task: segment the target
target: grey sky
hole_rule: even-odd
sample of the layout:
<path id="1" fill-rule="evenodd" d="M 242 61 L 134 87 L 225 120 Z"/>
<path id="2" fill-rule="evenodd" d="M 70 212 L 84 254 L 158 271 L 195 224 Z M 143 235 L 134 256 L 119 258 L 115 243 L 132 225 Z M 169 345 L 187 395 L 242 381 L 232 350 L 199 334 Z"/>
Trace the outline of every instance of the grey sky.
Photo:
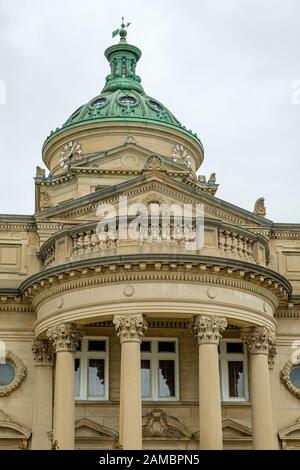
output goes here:
<path id="1" fill-rule="evenodd" d="M 101 91 L 109 66 L 103 55 L 105 48 L 117 41 L 111 39 L 111 32 L 119 26 L 121 16 L 132 22 L 128 40 L 142 49 L 143 55 L 138 68 L 146 92 L 164 103 L 187 128 L 197 132 L 205 147 L 205 161 L 199 173 L 208 175 L 215 171 L 220 186 L 217 196 L 252 211 L 256 198 L 265 196 L 268 218 L 278 222 L 300 222 L 300 102 L 300 92 L 292 101 L 293 83 L 300 80 L 300 0 L 50 0 L 0 0 L 0 80 L 5 82 L 7 89 L 7 103 L 0 105 L 0 213 L 18 213 L 31 214 L 34 210 L 34 183 L 35 166 L 41 165 L 41 147 L 50 130 L 60 126 L 73 111 Z"/>

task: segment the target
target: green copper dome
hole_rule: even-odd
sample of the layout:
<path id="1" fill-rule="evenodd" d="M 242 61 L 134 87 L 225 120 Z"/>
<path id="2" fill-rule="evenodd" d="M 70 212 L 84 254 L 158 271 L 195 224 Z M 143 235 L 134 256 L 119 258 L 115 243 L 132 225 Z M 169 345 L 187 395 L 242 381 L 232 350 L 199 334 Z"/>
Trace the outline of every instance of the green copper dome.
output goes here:
<path id="1" fill-rule="evenodd" d="M 140 50 L 135 46 L 128 44 L 126 40 L 127 33 L 126 26 L 123 21 L 121 28 L 114 32 L 113 36 L 120 35 L 120 43 L 108 48 L 105 52 L 105 56 L 110 64 L 111 72 L 106 78 L 106 83 L 101 93 L 75 111 L 63 125 L 61 129 L 57 129 L 55 132 L 68 128 L 77 127 L 88 122 L 114 121 L 147 122 L 158 123 L 165 126 L 176 128 L 196 139 L 199 142 L 197 135 L 186 129 L 162 103 L 155 99 L 145 94 L 144 90 L 141 84 L 141 79 L 136 73 L 136 65 L 142 54 Z M 49 134 L 52 138 L 53 133 Z"/>

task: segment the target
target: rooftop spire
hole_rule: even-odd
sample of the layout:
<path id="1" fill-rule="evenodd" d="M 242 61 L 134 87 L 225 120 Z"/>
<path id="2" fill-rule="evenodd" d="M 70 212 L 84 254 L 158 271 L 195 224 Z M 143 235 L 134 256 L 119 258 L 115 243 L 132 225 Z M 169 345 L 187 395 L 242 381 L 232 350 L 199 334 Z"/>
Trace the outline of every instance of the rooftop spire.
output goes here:
<path id="1" fill-rule="evenodd" d="M 136 75 L 136 65 L 142 54 L 139 48 L 133 45 L 128 44 L 126 39 L 127 35 L 127 30 L 131 23 L 125 23 L 123 16 L 121 27 L 113 32 L 112 35 L 114 37 L 118 35 L 120 36 L 120 41 L 119 43 L 108 48 L 105 52 L 105 56 L 110 63 L 111 73 L 106 78 L 106 84 L 102 92 L 102 93 L 115 91 L 119 89 L 131 91 L 132 90 L 144 94 L 143 88 L 141 84 L 141 78 Z"/>

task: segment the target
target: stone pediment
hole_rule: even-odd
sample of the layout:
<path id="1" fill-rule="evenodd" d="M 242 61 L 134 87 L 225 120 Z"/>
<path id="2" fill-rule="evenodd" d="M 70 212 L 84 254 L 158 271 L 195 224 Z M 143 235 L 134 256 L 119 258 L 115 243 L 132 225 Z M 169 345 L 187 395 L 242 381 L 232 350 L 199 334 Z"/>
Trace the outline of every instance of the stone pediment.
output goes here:
<path id="1" fill-rule="evenodd" d="M 248 441 L 252 441 L 252 432 L 250 427 L 243 423 L 239 421 L 228 418 L 224 418 L 222 421 L 223 441 L 226 442 Z M 199 432 L 194 433 L 194 439 L 199 440 Z"/>
<path id="2" fill-rule="evenodd" d="M 105 427 L 86 418 L 82 418 L 75 423 L 75 436 L 76 440 L 89 440 L 93 439 L 102 440 L 116 440 L 118 437 L 118 433 L 111 429 Z"/>
<path id="3" fill-rule="evenodd" d="M 8 415 L 2 410 L 0 410 L 0 448 L 2 445 L 1 441 L 4 440 L 15 441 L 20 444 L 24 441 L 27 441 L 31 435 L 31 431 L 27 427 L 20 424 L 16 422 Z"/>
<path id="4" fill-rule="evenodd" d="M 144 169 L 148 158 L 153 155 L 153 151 L 144 148 L 134 143 L 128 143 L 108 151 L 87 157 L 75 163 L 73 166 L 77 171 L 82 170 L 90 170 L 94 171 L 97 170 L 105 172 L 118 172 L 123 173 L 142 172 Z M 184 165 L 176 163 L 170 158 L 159 155 L 157 156 L 163 161 L 164 171 L 170 172 L 174 172 L 177 174 L 189 174 L 190 170 Z"/>
<path id="5" fill-rule="evenodd" d="M 296 421 L 282 428 L 278 431 L 278 435 L 281 442 L 283 450 L 284 449 L 299 449 L 300 447 L 300 419 L 299 417 Z"/>
<path id="6" fill-rule="evenodd" d="M 208 217 L 220 220 L 233 224 L 246 225 L 250 220 L 245 212 L 218 199 L 192 187 L 183 181 L 179 181 L 160 171 L 155 169 L 156 164 L 154 161 L 154 169 L 147 169 L 139 176 L 110 188 L 105 188 L 73 201 L 67 202 L 56 207 L 43 212 L 43 220 L 54 221 L 60 221 L 65 223 L 72 222 L 84 223 L 89 221 L 98 220 L 96 213 L 100 204 L 110 204 L 117 207 L 120 196 L 126 196 L 129 203 L 134 203 L 148 201 L 168 203 L 190 204 L 203 203 L 205 215 Z"/>
<path id="7" fill-rule="evenodd" d="M 224 418 L 222 424 L 223 434 L 223 438 L 224 440 L 233 439 L 247 439 L 252 438 L 252 432 L 250 428 L 244 424 L 238 421 L 234 420 L 230 418 Z"/>

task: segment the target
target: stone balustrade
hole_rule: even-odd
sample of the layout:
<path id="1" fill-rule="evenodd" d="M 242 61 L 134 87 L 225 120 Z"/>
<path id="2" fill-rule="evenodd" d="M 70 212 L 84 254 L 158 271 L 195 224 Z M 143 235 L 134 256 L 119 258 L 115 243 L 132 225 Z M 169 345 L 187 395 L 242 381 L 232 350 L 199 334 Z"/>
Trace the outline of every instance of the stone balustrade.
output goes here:
<path id="1" fill-rule="evenodd" d="M 69 261 L 97 256 L 110 256 L 128 253 L 133 254 L 152 253 L 158 248 L 160 252 L 181 254 L 185 252 L 240 260 L 265 266 L 268 264 L 269 248 L 267 240 L 262 236 L 245 229 L 238 228 L 213 219 L 205 220 L 204 229 L 201 235 L 204 241 L 203 247 L 199 248 L 195 245 L 195 240 L 197 229 L 195 221 L 185 225 L 173 222 L 169 225 L 164 225 L 159 221 L 153 222 L 149 218 L 149 222 L 142 224 L 137 231 L 133 230 L 129 236 L 120 236 L 120 228 L 117 221 L 116 226 L 107 224 L 100 233 L 96 222 L 65 229 L 52 236 L 42 247 L 40 251 L 40 256 L 44 269 Z"/>

